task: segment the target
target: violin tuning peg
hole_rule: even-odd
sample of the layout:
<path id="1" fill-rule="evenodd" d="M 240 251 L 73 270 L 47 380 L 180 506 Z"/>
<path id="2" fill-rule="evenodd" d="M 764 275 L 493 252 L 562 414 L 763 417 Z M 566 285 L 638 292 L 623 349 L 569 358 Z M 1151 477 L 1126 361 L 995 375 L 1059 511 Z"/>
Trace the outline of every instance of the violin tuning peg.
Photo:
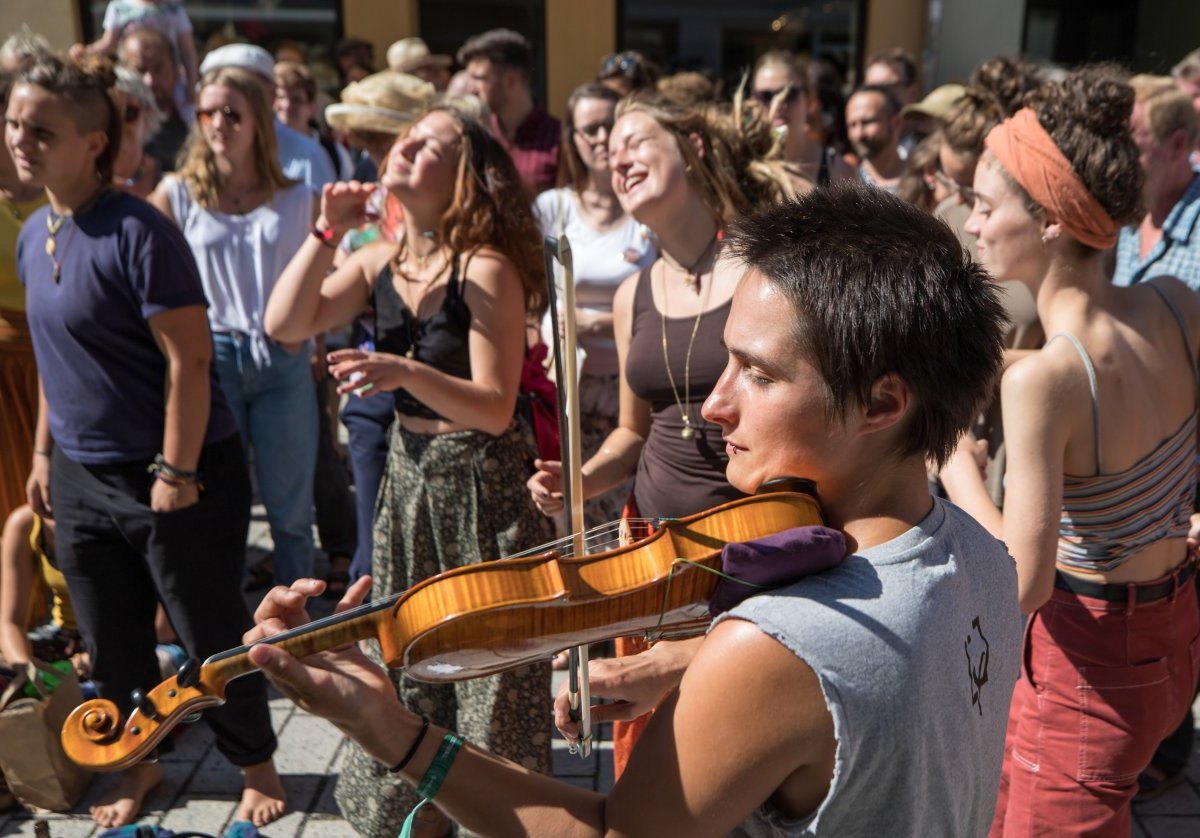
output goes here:
<path id="1" fill-rule="evenodd" d="M 134 689 L 131 694 L 131 701 L 134 706 L 142 715 L 151 720 L 157 719 L 159 714 L 155 705 L 151 699 L 140 689 Z"/>
<path id="2" fill-rule="evenodd" d="M 199 676 L 201 665 L 200 661 L 196 657 L 192 657 L 187 659 L 179 669 L 176 676 L 176 680 L 179 685 L 186 688 L 191 688 L 196 686 L 199 682 Z"/>

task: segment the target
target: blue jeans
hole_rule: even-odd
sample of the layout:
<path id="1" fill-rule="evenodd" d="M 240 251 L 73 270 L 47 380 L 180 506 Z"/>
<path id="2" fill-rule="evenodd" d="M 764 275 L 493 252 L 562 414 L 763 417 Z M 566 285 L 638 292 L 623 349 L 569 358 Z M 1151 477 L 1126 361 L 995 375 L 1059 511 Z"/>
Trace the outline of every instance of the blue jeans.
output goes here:
<path id="1" fill-rule="evenodd" d="M 285 585 L 313 574 L 314 475 L 316 462 L 318 417 L 307 346 L 294 355 L 271 343 L 269 367 L 255 368 L 246 338 L 235 334 L 214 334 L 215 354 L 222 388 L 235 417 L 244 444 L 253 450 L 253 465 L 259 492 L 267 513 L 274 546 L 275 581 Z"/>

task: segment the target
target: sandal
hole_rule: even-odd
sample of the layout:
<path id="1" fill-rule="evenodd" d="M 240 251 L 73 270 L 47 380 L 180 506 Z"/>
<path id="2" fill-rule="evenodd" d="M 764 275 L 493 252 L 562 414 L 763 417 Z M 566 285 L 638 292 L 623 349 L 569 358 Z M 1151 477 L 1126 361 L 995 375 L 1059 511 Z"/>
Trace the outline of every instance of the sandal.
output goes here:
<path id="1" fill-rule="evenodd" d="M 331 599 L 342 599 L 350 583 L 350 576 L 349 571 L 351 563 L 351 557 L 343 555 L 330 557 L 330 567 L 324 579 L 326 586 L 322 596 Z"/>
<path id="2" fill-rule="evenodd" d="M 1183 769 L 1168 773 L 1152 763 L 1147 769 L 1140 773 L 1137 780 L 1138 790 L 1133 799 L 1133 803 L 1138 804 L 1154 800 L 1173 788 L 1181 784 L 1185 778 L 1185 773 Z"/>

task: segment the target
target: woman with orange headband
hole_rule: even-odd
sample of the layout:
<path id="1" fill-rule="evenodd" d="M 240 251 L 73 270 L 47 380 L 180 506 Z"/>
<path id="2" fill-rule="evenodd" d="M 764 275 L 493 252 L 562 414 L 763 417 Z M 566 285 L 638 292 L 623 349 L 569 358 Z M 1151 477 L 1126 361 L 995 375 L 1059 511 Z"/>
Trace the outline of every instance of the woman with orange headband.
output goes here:
<path id="1" fill-rule="evenodd" d="M 974 185 L 978 197 L 966 229 L 978 237 L 978 257 L 997 280 L 1020 280 L 1031 289 L 1048 338 L 1044 349 L 1012 365 L 1003 375 L 1004 432 L 1009 451 L 1004 509 L 992 506 L 974 459 L 974 441 L 967 439 L 941 477 L 952 499 L 1006 542 L 1017 565 L 1021 608 L 1029 615 L 1022 670 L 1010 711 L 1003 778 L 992 835 L 1062 834 L 1130 835 L 1130 801 L 1157 745 L 1182 718 L 1196 685 L 1200 643 L 1195 586 L 1187 541 L 1196 485 L 1197 421 L 1197 344 L 1200 339 L 1200 302 L 1180 281 L 1165 279 L 1127 289 L 1109 284 L 1103 254 L 1114 245 L 1119 227 L 1138 218 L 1141 172 L 1129 128 L 1133 91 L 1104 71 L 1091 68 L 1030 93 L 1023 109 L 989 133 Z"/>

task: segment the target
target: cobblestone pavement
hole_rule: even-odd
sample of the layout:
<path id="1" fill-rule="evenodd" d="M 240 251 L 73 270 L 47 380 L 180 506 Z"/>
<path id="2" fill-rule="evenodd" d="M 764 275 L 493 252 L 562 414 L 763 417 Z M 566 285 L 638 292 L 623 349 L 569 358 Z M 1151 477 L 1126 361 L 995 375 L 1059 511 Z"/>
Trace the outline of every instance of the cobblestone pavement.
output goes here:
<path id="1" fill-rule="evenodd" d="M 270 838 L 326 838 L 353 837 L 354 831 L 340 818 L 332 792 L 346 742 L 331 725 L 298 709 L 283 697 L 271 699 L 271 716 L 280 741 L 275 759 L 289 797 L 289 814 L 261 831 Z M 175 751 L 163 757 L 164 782 L 149 795 L 140 823 L 160 825 L 176 832 L 197 831 L 219 836 L 231 823 L 241 791 L 241 774 L 221 757 L 205 724 L 191 725 L 178 736 Z M 1200 833 L 1200 747 L 1196 749 L 1186 774 L 1186 781 L 1157 799 L 1135 808 L 1134 838 L 1196 838 Z M 555 776 L 583 787 L 606 791 L 613 783 L 609 726 L 598 728 L 598 745 L 587 761 L 569 754 L 561 737 L 554 741 Z M 104 794 L 114 780 L 110 774 L 96 778 L 82 803 L 71 813 L 41 815 L 49 824 L 51 838 L 85 838 L 99 834 L 87 813 L 90 804 Z M 34 816 L 13 812 L 0 814 L 0 836 L 34 836 Z M 250 540 L 251 562 L 270 549 L 262 514 L 256 514 Z M 563 675 L 556 672 L 556 688 Z"/>

